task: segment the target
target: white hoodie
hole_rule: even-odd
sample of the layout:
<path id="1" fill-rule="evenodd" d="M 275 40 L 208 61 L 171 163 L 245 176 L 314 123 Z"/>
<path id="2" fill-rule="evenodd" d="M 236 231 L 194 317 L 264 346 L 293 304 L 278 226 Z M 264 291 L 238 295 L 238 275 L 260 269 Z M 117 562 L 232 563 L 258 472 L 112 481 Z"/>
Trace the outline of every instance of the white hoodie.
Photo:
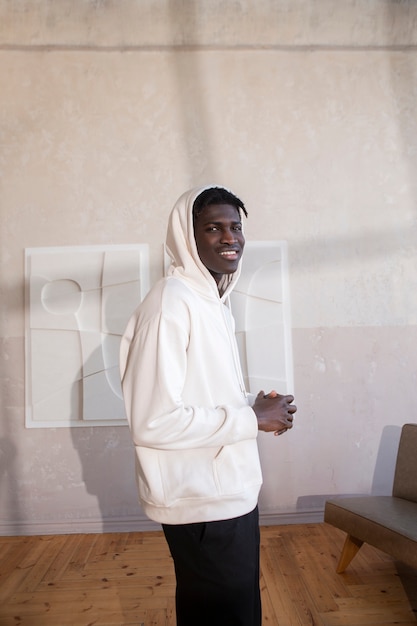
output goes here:
<path id="1" fill-rule="evenodd" d="M 135 448 L 137 478 L 140 501 L 147 516 L 160 523 L 179 524 L 232 518 L 248 513 L 256 506 L 262 481 L 257 444 L 258 424 L 244 388 L 228 297 L 238 278 L 240 270 L 226 277 L 224 294 L 220 297 L 217 284 L 198 256 L 194 235 L 192 209 L 195 198 L 209 186 L 191 190 L 180 197 L 170 216 L 167 234 L 167 249 L 172 261 L 167 276 L 155 285 L 131 318 L 121 342 L 120 365 L 125 406 Z"/>

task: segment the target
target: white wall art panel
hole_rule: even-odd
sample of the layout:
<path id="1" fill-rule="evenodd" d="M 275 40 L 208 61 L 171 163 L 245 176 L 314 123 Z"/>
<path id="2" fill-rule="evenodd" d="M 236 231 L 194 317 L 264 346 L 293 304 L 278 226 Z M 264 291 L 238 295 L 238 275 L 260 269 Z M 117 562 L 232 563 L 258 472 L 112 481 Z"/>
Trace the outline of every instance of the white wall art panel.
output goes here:
<path id="1" fill-rule="evenodd" d="M 235 329 L 241 363 L 247 391 L 256 394 L 262 389 L 267 393 L 273 389 L 282 394 L 293 393 L 294 387 L 292 342 L 287 242 L 283 240 L 270 240 L 268 241 L 246 241 L 240 278 L 230 297 L 232 311 L 235 321 Z M 165 252 L 164 260 L 166 273 L 170 262 L 169 255 Z"/>
<path id="2" fill-rule="evenodd" d="M 118 365 L 120 340 L 130 315 L 149 290 L 148 245 L 122 245 L 32 248 L 26 250 L 26 427 L 82 426 L 126 424 Z"/>
<path id="3" fill-rule="evenodd" d="M 252 241 L 246 242 L 242 265 L 242 271 L 237 285 L 231 295 L 232 309 L 236 324 L 236 333 L 246 387 L 252 393 L 258 393 L 262 388 L 266 393 L 273 389 L 282 394 L 293 393 L 293 368 L 289 289 L 287 262 L 287 245 L 285 241 Z"/>

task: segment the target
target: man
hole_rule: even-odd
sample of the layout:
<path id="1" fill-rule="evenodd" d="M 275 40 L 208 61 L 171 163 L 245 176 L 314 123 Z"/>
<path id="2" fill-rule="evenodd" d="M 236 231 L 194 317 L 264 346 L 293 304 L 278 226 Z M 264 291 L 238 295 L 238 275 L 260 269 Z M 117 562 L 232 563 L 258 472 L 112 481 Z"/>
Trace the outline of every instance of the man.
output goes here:
<path id="1" fill-rule="evenodd" d="M 180 197 L 170 214 L 166 244 L 172 262 L 167 275 L 156 284 L 130 320 L 121 344 L 121 377 L 127 415 L 135 447 L 139 497 L 145 513 L 162 525 L 174 561 L 177 583 L 176 604 L 177 626 L 261 626 L 261 613 L 259 582 L 259 531 L 257 501 L 262 481 L 257 445 L 257 430 L 281 433 L 292 427 L 294 411 L 293 397 L 260 391 L 252 405 L 244 386 L 228 297 L 238 278 L 245 241 L 241 217 L 247 213 L 242 201 L 229 191 L 220 187 L 205 187 L 188 191 Z"/>

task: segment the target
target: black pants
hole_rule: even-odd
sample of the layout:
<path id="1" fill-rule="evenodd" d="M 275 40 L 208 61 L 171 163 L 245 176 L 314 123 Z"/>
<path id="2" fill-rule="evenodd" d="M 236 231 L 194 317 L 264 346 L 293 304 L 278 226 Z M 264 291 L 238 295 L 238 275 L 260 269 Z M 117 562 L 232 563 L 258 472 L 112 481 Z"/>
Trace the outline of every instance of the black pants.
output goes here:
<path id="1" fill-rule="evenodd" d="M 261 626 L 261 608 L 259 584 L 259 531 L 258 508 L 250 513 L 237 518 L 219 521 L 178 525 L 162 525 L 174 562 L 177 583 L 176 598 L 177 626 Z"/>

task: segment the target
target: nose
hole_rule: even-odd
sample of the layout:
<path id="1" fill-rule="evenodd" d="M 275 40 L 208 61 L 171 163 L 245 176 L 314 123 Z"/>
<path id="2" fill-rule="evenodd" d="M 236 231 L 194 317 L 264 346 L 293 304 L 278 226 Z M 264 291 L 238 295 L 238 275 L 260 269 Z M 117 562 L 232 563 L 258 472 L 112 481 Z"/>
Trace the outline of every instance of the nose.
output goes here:
<path id="1" fill-rule="evenodd" d="M 224 243 L 232 244 L 232 243 L 236 242 L 237 239 L 235 231 L 230 228 L 225 228 L 222 232 L 221 242 Z"/>

